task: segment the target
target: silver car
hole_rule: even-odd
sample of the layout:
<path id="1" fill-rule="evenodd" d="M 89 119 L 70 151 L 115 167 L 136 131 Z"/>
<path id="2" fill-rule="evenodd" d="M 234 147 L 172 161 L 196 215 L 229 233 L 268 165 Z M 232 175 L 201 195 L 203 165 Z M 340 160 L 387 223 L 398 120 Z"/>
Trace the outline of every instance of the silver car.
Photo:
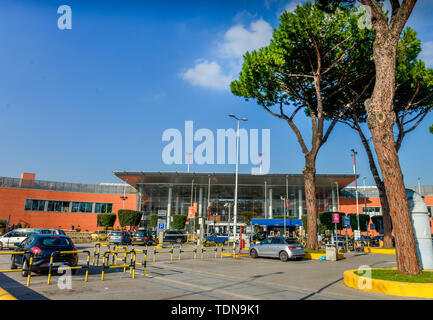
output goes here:
<path id="1" fill-rule="evenodd" d="M 305 256 L 305 252 L 303 246 L 294 238 L 276 237 L 272 237 L 264 240 L 259 243 L 250 246 L 249 253 L 252 258 L 263 257 L 271 257 L 280 258 L 280 260 L 284 262 L 289 259 L 293 259 L 300 260 Z"/>

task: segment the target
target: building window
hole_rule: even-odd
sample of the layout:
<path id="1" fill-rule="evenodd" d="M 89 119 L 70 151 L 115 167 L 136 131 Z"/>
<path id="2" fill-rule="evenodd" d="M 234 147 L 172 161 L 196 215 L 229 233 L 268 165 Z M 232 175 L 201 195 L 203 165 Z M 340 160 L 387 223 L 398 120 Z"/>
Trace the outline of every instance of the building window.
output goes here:
<path id="1" fill-rule="evenodd" d="M 48 201 L 47 211 L 50 212 L 69 212 L 69 206 L 70 202 L 68 201 Z"/>
<path id="2" fill-rule="evenodd" d="M 95 213 L 111 213 L 112 211 L 112 204 L 110 203 L 95 203 Z"/>
<path id="3" fill-rule="evenodd" d="M 92 213 L 93 206 L 94 202 L 76 202 L 64 201 L 48 200 L 44 200 L 26 199 L 25 204 L 25 211 L 45 211 L 45 205 L 47 205 L 47 212 L 71 212 L 88 213 Z M 113 204 L 111 203 L 95 203 L 95 213 L 111 213 Z"/>
<path id="4" fill-rule="evenodd" d="M 25 210 L 28 211 L 43 211 L 45 210 L 45 206 L 46 200 L 41 200 L 27 199 L 25 205 Z"/>

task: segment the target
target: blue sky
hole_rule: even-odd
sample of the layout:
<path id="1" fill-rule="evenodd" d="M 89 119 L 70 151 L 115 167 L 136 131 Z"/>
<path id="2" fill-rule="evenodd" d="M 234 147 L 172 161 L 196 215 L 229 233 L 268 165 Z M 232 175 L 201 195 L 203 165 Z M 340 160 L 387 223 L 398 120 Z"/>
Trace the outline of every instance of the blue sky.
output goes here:
<path id="1" fill-rule="evenodd" d="M 235 122 L 226 115 L 233 113 L 250 119 L 243 127 L 255 129 L 271 129 L 271 173 L 300 173 L 304 165 L 304 159 L 294 135 L 285 122 L 268 115 L 253 102 L 246 102 L 230 93 L 227 84 L 239 72 L 241 53 L 267 44 L 273 28 L 278 27 L 278 16 L 285 8 L 291 10 L 298 1 L 257 0 L 253 1 L 95 1 L 42 1 L 2 0 L 0 4 L 0 36 L 3 44 L 0 48 L 0 147 L 2 151 L 0 176 L 18 177 L 21 172 L 34 172 L 38 179 L 87 183 L 119 182 L 112 170 L 151 171 L 186 171 L 186 165 L 165 165 L 160 155 L 166 143 L 161 140 L 163 130 L 174 127 L 183 132 L 184 121 L 193 119 L 195 128 L 221 129 L 234 128 Z M 333 132 L 328 142 L 320 151 L 317 161 L 317 173 L 352 173 L 352 163 L 350 151 L 354 147 L 358 152 L 358 173 L 367 179 L 367 184 L 374 184 L 363 148 L 355 132 L 340 125 Z M 433 185 L 433 136 L 427 132 L 433 121 L 433 115 L 429 115 L 416 131 L 408 135 L 400 151 L 400 158 L 406 185 L 416 185 L 419 176 L 423 185 Z M 433 2 L 420 0 L 408 24 L 416 29 L 423 44 L 423 59 L 433 68 Z M 57 8 L 64 3 L 72 8 L 72 30 L 59 30 L 57 26 Z M 191 165 L 191 172 L 232 172 L 235 165 Z M 309 132 L 309 121 L 299 116 L 296 123 L 305 131 Z M 250 172 L 251 165 L 240 165 L 240 172 Z"/>

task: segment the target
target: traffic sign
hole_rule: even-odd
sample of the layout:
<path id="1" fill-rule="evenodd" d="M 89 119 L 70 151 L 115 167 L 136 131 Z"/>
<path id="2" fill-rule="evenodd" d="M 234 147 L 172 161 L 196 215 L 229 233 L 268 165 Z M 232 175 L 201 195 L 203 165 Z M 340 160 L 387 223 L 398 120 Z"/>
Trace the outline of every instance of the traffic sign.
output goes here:
<path id="1" fill-rule="evenodd" d="M 161 217 L 165 217 L 167 213 L 167 211 L 165 210 L 158 210 L 158 216 Z"/>

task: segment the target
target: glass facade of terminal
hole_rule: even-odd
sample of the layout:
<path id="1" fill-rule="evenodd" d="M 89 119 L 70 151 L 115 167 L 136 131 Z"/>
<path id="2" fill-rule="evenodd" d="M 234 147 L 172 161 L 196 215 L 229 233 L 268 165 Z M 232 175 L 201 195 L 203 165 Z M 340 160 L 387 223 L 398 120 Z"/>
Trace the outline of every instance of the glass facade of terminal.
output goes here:
<path id="1" fill-rule="evenodd" d="M 177 173 L 115 173 L 118 177 L 135 187 L 137 191 L 137 210 L 144 212 L 143 218 L 146 222 L 150 220 L 150 216 L 161 210 L 167 211 L 167 217 L 177 214 L 188 215 L 188 207 L 197 202 L 197 211 L 196 216 L 201 216 L 208 220 L 216 220 L 220 222 L 233 221 L 233 212 L 235 188 L 235 174 Z M 306 213 L 304 185 L 302 175 L 284 174 L 258 175 L 240 174 L 238 185 L 238 221 L 242 222 L 241 212 L 255 212 L 257 217 L 274 218 L 284 215 L 285 209 L 287 216 L 300 217 Z M 353 175 L 317 175 L 316 181 L 317 207 L 319 211 L 337 210 L 337 191 L 353 181 Z"/>

